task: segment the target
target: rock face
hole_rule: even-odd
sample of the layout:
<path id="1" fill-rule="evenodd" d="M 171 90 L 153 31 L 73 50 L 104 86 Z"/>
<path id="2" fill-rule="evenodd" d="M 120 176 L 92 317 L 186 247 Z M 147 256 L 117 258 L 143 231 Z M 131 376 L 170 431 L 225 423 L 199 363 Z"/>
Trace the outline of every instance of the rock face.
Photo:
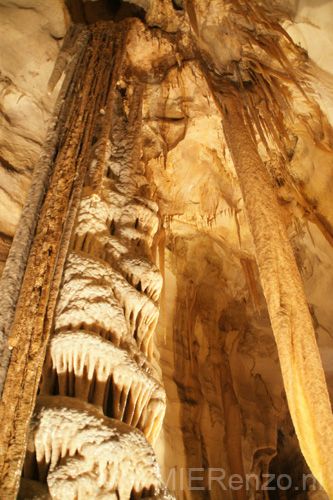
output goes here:
<path id="1" fill-rule="evenodd" d="M 58 53 L 61 42 L 69 26 L 70 19 L 67 11 L 62 2 L 47 1 L 43 2 L 6 2 L 0 4 L 1 18 L 0 36 L 2 48 L 0 61 L 1 73 L 1 111 L 0 116 L 1 124 L 0 147 L 1 183 L 0 187 L 1 215 L 0 231 L 1 235 L 0 247 L 2 267 L 9 250 L 8 244 L 14 235 L 26 196 L 32 171 L 40 153 L 47 129 L 47 122 L 55 102 L 55 95 L 49 97 L 46 93 L 47 83 L 53 69 L 55 59 Z"/>
<path id="2" fill-rule="evenodd" d="M 22 116 L 23 96 L 14 106 L 4 91 L 1 117 L 9 116 L 0 145 L 4 171 L 3 203 L 13 219 L 3 215 L 2 254 L 5 261 L 21 208 L 11 209 L 16 198 L 22 206 L 31 170 L 37 160 L 52 107 L 64 79 L 60 74 L 79 68 L 76 26 L 59 48 L 69 22 L 85 22 L 98 31 L 97 21 L 108 20 L 111 33 L 118 33 L 103 71 L 97 71 L 77 125 L 84 138 L 81 157 L 83 186 L 76 199 L 68 229 L 59 215 L 59 261 L 42 285 L 42 290 L 52 287 L 42 312 L 37 308 L 31 336 L 43 332 L 33 370 L 27 362 L 33 355 L 27 346 L 19 359 L 20 348 L 26 345 L 29 311 L 35 297 L 27 292 L 25 277 L 9 342 L 13 349 L 3 400 L 3 415 L 16 411 L 11 403 L 20 394 L 13 381 L 34 379 L 34 390 L 22 389 L 20 454 L 27 450 L 19 498 L 131 498 L 168 496 L 147 440 L 154 445 L 165 483 L 181 499 L 286 499 L 328 498 L 317 485 L 319 479 L 332 499 L 332 417 L 329 399 L 332 395 L 332 309 L 331 305 L 333 224 L 332 197 L 332 94 L 330 56 L 324 57 L 331 43 L 327 20 L 333 15 L 328 4 L 315 6 L 310 2 L 268 1 L 134 0 L 111 6 L 106 2 L 67 2 L 67 9 L 59 2 L 31 6 L 34 30 L 21 29 L 32 45 L 43 35 L 47 41 L 39 50 L 54 51 L 44 69 L 39 62 L 41 82 L 14 71 L 12 61 L 3 59 L 1 69 L 16 90 L 29 86 L 29 99 L 43 110 L 45 122 L 30 112 L 27 122 Z M 4 351 L 15 304 L 12 289 L 20 290 L 13 257 L 9 258 L 1 287 L 11 299 L 6 318 L 1 312 L 0 325 L 4 332 Z M 8 22 L 20 23 L 22 11 L 16 3 L 6 5 Z M 68 122 L 72 143 L 76 142 L 76 122 Z M 16 437 L 7 415 L 7 439 Z M 32 282 L 39 266 L 27 264 Z M 37 49 L 32 49 L 31 64 L 36 60 Z M 30 165 L 21 162 L 25 150 Z M 23 366 L 27 366 L 28 376 L 22 378 Z M 51 95 L 45 96 L 48 78 Z M 28 130 L 35 142 L 31 148 Z M 156 342 L 152 337 L 157 323 Z"/>

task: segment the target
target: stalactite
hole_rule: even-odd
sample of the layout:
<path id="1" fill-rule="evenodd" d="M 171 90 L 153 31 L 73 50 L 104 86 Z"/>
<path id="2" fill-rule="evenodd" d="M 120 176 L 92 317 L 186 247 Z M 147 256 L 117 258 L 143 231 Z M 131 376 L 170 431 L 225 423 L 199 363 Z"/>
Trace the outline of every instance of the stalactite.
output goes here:
<path id="1" fill-rule="evenodd" d="M 53 70 L 48 82 L 47 90 L 49 95 L 51 95 L 64 72 L 68 73 L 70 69 L 76 66 L 77 60 L 78 46 L 80 46 L 82 42 L 82 32 L 88 35 L 88 30 L 86 30 L 80 25 L 72 25 L 67 32 L 63 40 L 62 46 L 60 51 L 55 62 Z"/>
<path id="2" fill-rule="evenodd" d="M 195 10 L 195 4 L 193 0 L 185 0 L 186 4 L 186 10 L 192 27 L 196 35 L 199 36 L 199 31 L 197 18 Z"/>
<path id="3" fill-rule="evenodd" d="M 303 187 L 300 185 L 298 186 L 290 171 L 286 168 L 282 166 L 283 170 L 283 176 L 289 189 L 301 206 L 304 206 L 309 215 L 309 217 L 316 225 L 325 238 L 329 244 L 333 247 L 333 236 L 325 224 L 320 218 L 315 209 L 305 196 Z"/>
<path id="4" fill-rule="evenodd" d="M 194 308 L 196 299 L 197 291 L 197 285 L 191 281 L 188 285 L 188 289 L 186 295 L 185 301 L 186 307 L 185 312 L 186 310 L 186 326 L 185 326 L 188 337 L 188 342 L 190 359 L 191 369 L 193 375 L 195 373 L 194 368 L 194 359 L 193 350 L 195 331 L 196 313 Z"/>
<path id="5" fill-rule="evenodd" d="M 312 324 L 296 263 L 277 200 L 264 165 L 250 136 L 231 90 L 229 94 L 215 94 L 222 110 L 224 131 L 234 163 L 242 192 L 248 220 L 256 251 L 256 256 L 263 288 L 278 349 L 284 383 L 290 411 L 303 454 L 314 474 L 323 485 L 331 498 L 333 498 L 333 483 L 331 473 L 333 465 L 333 418 L 323 370 Z"/>
<path id="6" fill-rule="evenodd" d="M 115 405 L 115 394 L 121 394 L 124 387 L 128 387 L 128 396 L 123 409 L 123 419 L 128 425 L 137 426 L 149 437 L 151 425 L 157 420 L 156 425 L 163 419 L 165 407 L 165 392 L 155 377 L 157 376 L 151 365 L 147 363 L 145 370 L 128 354 L 127 350 L 115 346 L 95 333 L 81 330 L 70 330 L 61 332 L 52 336 L 49 345 L 44 366 L 40 388 L 40 395 L 51 395 L 70 396 L 100 406 L 105 415 L 112 418 L 118 418 L 119 409 L 115 412 L 111 402 Z M 141 397 L 145 391 L 146 398 Z"/>
<path id="7" fill-rule="evenodd" d="M 164 344 L 166 344 L 166 318 L 165 295 L 165 243 L 166 245 L 165 236 L 165 231 L 162 227 L 158 245 L 159 247 L 159 264 L 162 275 L 163 280 L 163 284 L 161 296 L 162 310 L 163 332 Z"/>
<path id="8" fill-rule="evenodd" d="M 254 70 L 249 71 L 252 81 L 252 85 L 250 89 L 246 88 L 241 80 L 241 90 L 238 97 L 241 102 L 247 125 L 252 136 L 255 137 L 254 126 L 267 153 L 270 154 L 270 143 L 274 143 L 278 150 L 285 160 L 288 161 L 285 145 L 283 141 L 290 145 L 290 139 L 283 122 L 282 107 L 281 103 L 285 102 L 286 98 L 283 84 L 278 85 L 276 80 L 272 76 L 270 68 L 265 69 L 259 61 L 252 57 L 249 62 L 254 63 Z"/>

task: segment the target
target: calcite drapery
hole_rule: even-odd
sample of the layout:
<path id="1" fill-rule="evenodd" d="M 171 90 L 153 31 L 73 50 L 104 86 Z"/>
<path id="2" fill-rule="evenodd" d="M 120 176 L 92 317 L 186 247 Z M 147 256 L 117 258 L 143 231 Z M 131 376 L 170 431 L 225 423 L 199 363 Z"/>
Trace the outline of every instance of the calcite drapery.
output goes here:
<path id="1" fill-rule="evenodd" d="M 133 484 L 121 480 L 114 471 L 118 468 L 117 457 L 113 457 L 116 469 L 107 472 L 108 456 L 99 468 L 97 485 L 95 481 L 96 468 L 93 462 L 84 465 L 84 472 L 71 457 L 82 452 L 85 442 L 89 442 L 89 459 L 94 445 L 98 457 L 103 421 L 116 428 L 115 437 L 116 443 L 129 425 L 139 427 L 152 443 L 158 435 L 165 411 L 165 394 L 157 379 L 151 363 L 153 356 L 153 333 L 158 315 L 157 302 L 162 284 L 160 273 L 151 260 L 150 246 L 158 226 L 157 207 L 149 198 L 149 188 L 140 160 L 141 154 L 140 135 L 141 125 L 142 85 L 132 79 L 126 83 L 122 78 L 126 35 L 131 26 L 130 20 L 115 27 L 112 23 L 98 24 L 87 30 L 86 46 L 73 73 L 67 105 L 67 121 L 62 128 L 50 186 L 43 205 L 22 288 L 10 341 L 13 352 L 5 387 L 2 408 L 2 475 L 1 498 L 15 498 L 17 490 L 29 424 L 50 333 L 54 332 L 47 353 L 40 391 L 51 396 L 48 400 L 42 399 L 40 404 L 51 407 L 55 404 L 63 419 L 70 414 L 77 423 L 78 444 L 74 451 L 70 442 L 54 459 L 55 448 L 61 436 L 61 420 L 58 427 L 60 435 L 46 447 L 49 438 L 43 430 L 37 407 L 30 425 L 43 437 L 35 443 L 32 460 L 28 453 L 20 495 L 25 495 L 24 488 L 29 486 L 27 479 L 47 481 L 51 498 L 62 498 L 66 489 L 66 498 L 93 498 L 97 495 L 126 499 L 149 494 L 155 498 L 166 495 L 156 464 L 150 463 L 149 472 L 153 479 L 143 471 L 135 475 L 136 463 L 141 456 L 153 457 L 153 453 L 144 436 L 129 430 L 134 449 L 125 451 L 131 455 Z M 97 417 L 92 434 L 87 435 L 85 409 Z M 51 397 L 55 394 L 73 397 L 69 400 Z M 124 474 L 124 463 L 130 459 L 125 457 L 119 473 Z M 36 471 L 31 464 L 35 459 L 39 465 Z M 108 418 L 125 421 L 120 425 Z M 72 485 L 69 492 L 66 484 L 70 479 Z"/>

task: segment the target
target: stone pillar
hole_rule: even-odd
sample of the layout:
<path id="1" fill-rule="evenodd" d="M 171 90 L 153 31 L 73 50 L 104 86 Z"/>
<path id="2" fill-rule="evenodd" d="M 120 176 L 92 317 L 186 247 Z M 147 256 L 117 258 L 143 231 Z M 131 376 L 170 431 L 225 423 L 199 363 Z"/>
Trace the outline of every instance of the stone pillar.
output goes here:
<path id="1" fill-rule="evenodd" d="M 165 410 L 165 393 L 159 381 L 154 362 L 153 332 L 158 318 L 158 301 L 162 286 L 161 274 L 152 261 L 150 247 L 159 225 L 156 205 L 152 201 L 141 158 L 141 112 L 143 87 L 130 75 L 124 76 L 126 36 L 132 21 L 119 24 L 100 23 L 89 28 L 86 46 L 74 70 L 66 105 L 66 118 L 61 128 L 49 186 L 39 217 L 9 341 L 12 354 L 1 405 L 0 499 L 16 499 L 23 462 L 24 468 L 19 498 L 28 498 L 33 491 L 52 499 L 115 498 L 168 497 L 151 446 L 159 433 Z"/>

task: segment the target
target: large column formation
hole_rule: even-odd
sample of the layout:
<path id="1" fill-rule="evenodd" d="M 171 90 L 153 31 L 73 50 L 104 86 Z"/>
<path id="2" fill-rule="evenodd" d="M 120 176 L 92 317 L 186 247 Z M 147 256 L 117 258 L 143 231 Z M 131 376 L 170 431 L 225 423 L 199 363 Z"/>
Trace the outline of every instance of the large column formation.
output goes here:
<path id="1" fill-rule="evenodd" d="M 72 55 L 71 61 L 68 65 L 65 78 L 50 120 L 48 132 L 44 144 L 42 153 L 34 170 L 28 194 L 18 227 L 15 234 L 0 282 L 0 295 L 1 299 L 0 318 L 0 395 L 2 393 L 10 358 L 10 352 L 8 344 L 8 339 L 12 324 L 28 257 L 30 248 L 38 220 L 38 216 L 50 179 L 54 159 L 57 155 L 57 151 L 59 147 L 64 125 L 67 124 L 68 114 L 67 101 L 73 97 L 74 90 L 73 81 L 73 74 L 77 68 L 77 63 L 82 57 L 87 42 L 88 32 L 77 26 L 72 26 L 68 31 L 64 40 L 64 46 L 68 43 L 73 45 L 75 40 L 75 51 Z M 78 125 L 81 119 L 78 118 Z"/>
<path id="2" fill-rule="evenodd" d="M 281 212 L 265 166 L 245 125 L 238 99 L 230 89 L 229 93 L 215 93 L 223 111 L 223 126 L 242 192 L 248 221 L 253 239 L 260 276 L 277 345 L 286 394 L 290 411 L 302 452 L 312 472 L 322 484 L 331 499 L 333 496 L 333 481 L 332 477 L 333 459 L 333 417 L 323 369 L 321 362 L 311 319 L 297 266 Z"/>
<path id="3" fill-rule="evenodd" d="M 159 224 L 156 204 L 147 197 L 149 187 L 139 160 L 141 119 L 140 112 L 142 88 L 134 85 L 127 90 L 132 93 L 128 118 L 123 107 L 123 100 L 119 91 L 115 91 L 114 122 L 112 141 L 108 141 L 103 171 L 102 182 L 98 200 L 94 197 L 93 182 L 96 172 L 99 140 L 95 145 L 81 200 L 76 223 L 65 266 L 63 279 L 55 313 L 54 333 L 51 337 L 41 380 L 41 394 L 58 394 L 62 396 L 70 396 L 98 405 L 107 416 L 121 420 L 143 431 L 149 441 L 154 442 L 160 429 L 165 410 L 165 393 L 158 381 L 158 376 L 151 362 L 153 357 L 153 334 L 158 317 L 158 300 L 162 286 L 162 275 L 151 259 L 150 247 Z"/>
<path id="4" fill-rule="evenodd" d="M 0 498 L 15 499 L 25 450 L 27 446 L 19 498 L 46 498 L 67 500 L 97 498 L 128 500 L 134 498 L 168 498 L 151 446 L 158 436 L 165 412 L 165 394 L 155 367 L 153 335 L 159 314 L 158 302 L 162 287 L 161 273 L 153 262 L 150 248 L 159 225 L 157 206 L 150 198 L 150 191 L 141 160 L 141 115 L 143 87 L 133 76 L 123 77 L 126 36 L 130 21 L 115 27 L 111 22 L 89 27 L 90 39 L 81 65 L 74 76 L 76 93 L 69 104 L 68 123 L 64 131 L 55 165 L 77 164 L 78 160 L 65 154 L 74 145 L 78 144 L 78 154 L 84 154 L 81 176 L 72 187 L 64 172 L 62 178 L 68 190 L 68 196 L 75 194 L 77 202 L 70 215 L 71 225 L 62 224 L 67 207 L 58 215 L 58 206 L 51 203 L 59 186 L 52 182 L 42 209 L 31 255 L 41 257 L 38 236 L 44 230 L 46 241 L 50 232 L 45 227 L 45 203 L 48 202 L 49 218 L 58 221 L 61 237 L 54 235 L 53 247 L 58 256 L 53 268 L 40 278 L 41 271 L 30 258 L 19 301 L 10 343 L 14 350 L 4 391 L 3 408 L 6 425 L 2 428 L 1 445 L 3 482 Z M 26 378 L 26 373 L 22 372 L 22 362 L 35 380 L 30 389 L 24 388 L 24 400 L 19 400 L 19 394 L 9 398 L 15 375 Z M 34 289 L 48 286 L 49 296 L 36 304 L 34 315 L 27 320 L 34 302 Z M 86 120 L 86 128 L 79 129 L 75 99 L 80 101 L 83 95 L 82 112 Z M 20 416 L 11 424 L 6 405 L 10 400 L 13 413 L 19 408 Z M 24 344 L 28 335 L 34 339 L 33 349 L 35 356 L 31 358 L 31 344 Z M 82 137 L 88 137 L 87 145 L 82 153 Z M 37 403 L 33 411 L 38 386 Z M 89 66 L 84 68 L 85 57 Z"/>

